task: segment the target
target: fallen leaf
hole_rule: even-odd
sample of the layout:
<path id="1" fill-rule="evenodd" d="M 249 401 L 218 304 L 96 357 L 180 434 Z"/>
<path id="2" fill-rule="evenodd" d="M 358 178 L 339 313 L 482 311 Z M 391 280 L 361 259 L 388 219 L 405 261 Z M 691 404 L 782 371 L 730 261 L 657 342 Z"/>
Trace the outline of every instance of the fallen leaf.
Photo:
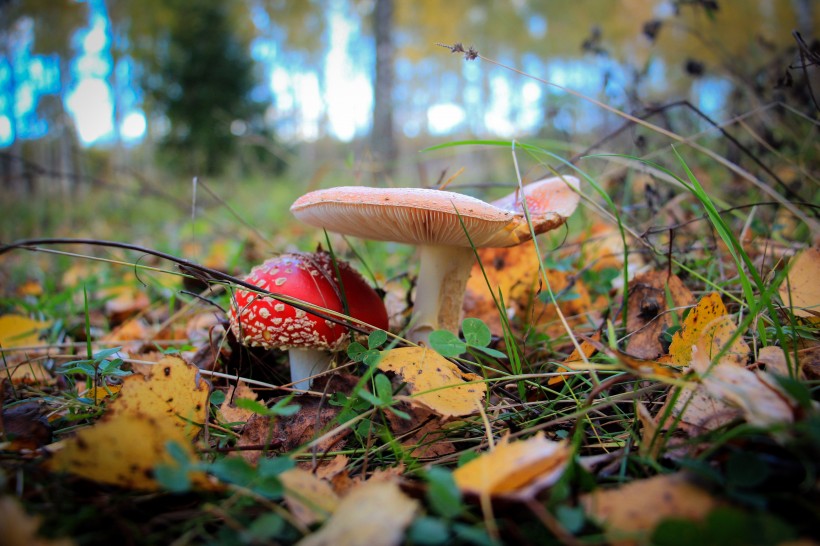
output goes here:
<path id="1" fill-rule="evenodd" d="M 765 370 L 769 373 L 786 377 L 790 376 L 790 372 L 785 353 L 782 348 L 775 346 L 762 347 L 758 352 L 757 363 L 765 365 Z"/>
<path id="2" fill-rule="evenodd" d="M 479 382 L 483 379 L 477 375 L 463 372 L 454 364 L 431 349 L 420 347 L 405 347 L 391 349 L 384 354 L 378 365 L 379 370 L 395 373 L 405 383 L 409 396 L 407 400 L 412 405 L 421 405 L 444 417 L 464 416 L 474 413 L 486 394 L 486 384 Z"/>
<path id="3" fill-rule="evenodd" d="M 18 286 L 16 292 L 19 297 L 34 296 L 39 296 L 43 294 L 43 289 L 42 285 L 39 281 L 33 280 L 28 280 Z"/>
<path id="4" fill-rule="evenodd" d="M 754 372 L 735 364 L 730 360 L 722 360 L 712 364 L 701 344 L 692 348 L 692 369 L 700 375 L 702 387 L 714 398 L 726 401 L 740 408 L 746 421 L 753 425 L 764 427 L 779 423 L 788 423 L 794 421 L 794 408 L 797 404 L 775 386 L 776 382 L 763 372 Z"/>
<path id="5" fill-rule="evenodd" d="M 600 332 L 596 332 L 590 339 L 592 341 L 584 340 L 580 343 L 580 348 L 587 360 L 598 351 L 591 341 L 600 342 Z M 572 352 L 563 362 L 568 368 L 578 364 L 583 364 L 584 360 L 581 358 L 581 354 L 576 347 Z M 548 380 L 548 385 L 554 385 L 563 382 L 567 376 L 563 375 L 552 377 Z"/>
<path id="6" fill-rule="evenodd" d="M 5 496 L 0 499 L 0 535 L 5 546 L 70 546 L 75 543 L 69 539 L 48 539 L 38 536 L 38 531 L 41 526 L 42 516 L 29 516 L 17 500 L 9 496 Z"/>
<path id="7" fill-rule="evenodd" d="M 820 343 L 814 343 L 814 344 L 798 350 L 799 367 L 803 375 L 808 379 L 813 381 L 820 380 Z"/>
<path id="8" fill-rule="evenodd" d="M 0 346 L 4 349 L 40 345 L 40 332 L 51 325 L 51 321 L 42 321 L 34 320 L 24 316 L 12 314 L 8 314 L 0 316 Z"/>
<path id="9" fill-rule="evenodd" d="M 314 440 L 329 430 L 334 423 L 339 412 L 339 407 L 329 405 L 326 400 L 311 398 L 305 400 L 299 399 L 300 410 L 292 415 L 273 418 L 256 414 L 250 416 L 244 426 L 237 444 L 239 447 L 248 448 L 252 446 L 266 446 L 264 450 L 243 449 L 240 454 L 244 459 L 252 464 L 256 464 L 265 450 L 272 454 L 287 452 Z M 319 453 L 325 452 L 344 439 L 350 430 L 344 429 L 318 443 L 315 447 Z"/>
<path id="10" fill-rule="evenodd" d="M 309 471 L 298 468 L 293 468 L 278 475 L 285 489 L 284 498 L 292 514 L 306 526 L 325 521 L 337 508 L 339 504 L 339 498 L 329 483 Z"/>
<path id="11" fill-rule="evenodd" d="M 689 365 L 692 355 L 692 347 L 700 341 L 707 329 L 712 340 L 709 355 L 715 354 L 722 349 L 728 340 L 734 335 L 736 328 L 730 320 L 716 320 L 727 316 L 727 310 L 718 293 L 711 293 L 702 297 L 696 306 L 687 316 L 680 331 L 676 332 L 670 345 L 668 357 L 662 360 L 674 365 L 684 367 Z M 725 354 L 740 364 L 745 363 L 750 349 L 741 337 L 737 337 Z"/>
<path id="12" fill-rule="evenodd" d="M 520 245 L 511 247 L 478 249 L 478 253 L 483 272 L 478 263 L 474 265 L 466 287 L 464 302 L 465 316 L 483 319 L 494 335 L 502 335 L 503 331 L 498 309 L 494 299 L 500 292 L 503 297 L 506 314 L 514 326 L 517 321 L 535 325 L 547 335 L 557 337 L 564 332 L 563 326 L 558 320 L 558 314 L 553 303 L 545 300 L 538 294 L 542 280 L 536 251 L 529 245 Z M 562 312 L 572 324 L 587 321 L 587 315 L 593 306 L 587 289 L 579 279 L 573 279 L 567 272 L 546 268 L 545 273 L 553 293 L 558 294 L 568 288 L 571 292 L 568 297 L 560 298 L 558 303 Z M 519 317 L 519 321 L 511 320 Z"/>
<path id="13" fill-rule="evenodd" d="M 410 419 L 405 419 L 390 412 L 385 412 L 385 416 L 393 433 L 400 441 L 402 447 L 410 450 L 410 456 L 417 459 L 438 457 L 451 454 L 456 451 L 455 445 L 446 438 L 446 432 L 443 428 L 442 419 L 439 415 L 421 406 L 415 407 L 402 407 L 401 409 L 410 416 Z"/>
<path id="14" fill-rule="evenodd" d="M 155 332 L 149 327 L 144 318 L 140 317 L 132 317 L 124 322 L 102 337 L 101 342 L 107 344 L 119 344 L 119 342 L 132 341 L 141 341 L 150 340 Z"/>
<path id="15" fill-rule="evenodd" d="M 820 281 L 820 248 L 814 247 L 805 250 L 795 257 L 787 275 L 779 287 L 779 292 L 784 304 L 792 309 L 795 315 L 805 318 L 813 322 L 820 322 Z"/>
<path id="16" fill-rule="evenodd" d="M 676 377 L 678 372 L 660 363 L 654 359 L 645 359 L 636 357 L 623 351 L 611 348 L 593 339 L 589 338 L 585 340 L 599 351 L 616 360 L 621 367 L 637 375 L 646 376 Z M 574 369 L 584 369 L 589 367 L 585 366 L 583 362 L 577 362 L 574 364 L 567 364 Z"/>
<path id="17" fill-rule="evenodd" d="M 683 431 L 691 437 L 697 436 L 706 432 L 717 429 L 740 417 L 741 413 L 738 408 L 711 396 L 701 385 L 696 383 L 691 386 L 682 387 L 679 394 L 675 399 L 667 420 L 658 425 L 666 430 L 671 427 L 673 422 L 677 422 L 677 428 Z M 666 414 L 666 405 L 658 412 L 658 416 Z M 668 405 L 674 400 L 670 396 L 667 400 Z"/>
<path id="18" fill-rule="evenodd" d="M 581 503 L 589 516 L 604 527 L 607 539 L 612 545 L 621 546 L 645 544 L 652 531 L 663 519 L 671 517 L 700 521 L 720 503 L 706 491 L 690 482 L 686 475 L 679 473 L 638 480 L 610 489 L 598 489 L 581 497 Z"/>
<path id="19" fill-rule="evenodd" d="M 664 442 L 657 438 L 658 428 L 659 428 L 657 423 L 644 403 L 636 403 L 637 415 L 641 423 L 641 440 L 639 446 L 639 452 L 642 456 L 656 459 L 660 452 Z"/>
<path id="20" fill-rule="evenodd" d="M 571 449 L 566 441 L 557 442 L 546 439 L 541 432 L 526 440 L 509 441 L 506 437 L 499 442 L 492 451 L 483 454 L 455 470 L 452 477 L 462 491 L 479 495 L 500 495 L 509 496 L 530 494 L 553 484 L 561 475 L 570 459 Z"/>
<path id="21" fill-rule="evenodd" d="M 24 449 L 34 450 L 51 442 L 52 428 L 45 416 L 46 410 L 42 405 L 36 402 L 27 402 L 11 406 L 2 410 L 0 417 L 0 431 L 8 444 L 4 446 L 4 450 L 17 451 Z"/>
<path id="22" fill-rule="evenodd" d="M 148 308 L 150 304 L 148 296 L 142 291 L 135 287 L 125 284 L 102 288 L 97 295 L 98 298 L 106 300 L 104 304 L 106 315 L 113 323 L 117 324 L 123 322 L 128 318 Z"/>
<path id="23" fill-rule="evenodd" d="M 242 399 L 257 400 L 258 396 L 246 383 L 240 381 L 237 386 L 231 385 L 223 402 L 220 407 L 220 411 L 225 422 L 230 423 L 243 423 L 249 420 L 253 414 L 252 410 L 237 408 L 234 403 L 236 399 Z"/>
<path id="24" fill-rule="evenodd" d="M 159 486 L 153 477 L 153 469 L 159 464 L 175 464 L 167 449 L 167 443 L 174 442 L 194 461 L 194 454 L 191 440 L 199 431 L 199 426 L 207 417 L 208 384 L 198 378 L 197 369 L 177 357 L 167 357 L 157 363 L 148 379 L 138 374 L 124 378 L 120 395 L 112 401 L 106 414 L 92 426 L 81 430 L 73 437 L 67 440 L 48 463 L 50 470 L 71 473 L 94 481 L 138 489 L 156 490 Z M 198 474 L 194 479 L 204 483 L 204 477 Z"/>
<path id="25" fill-rule="evenodd" d="M 627 311 L 627 332 L 629 336 L 628 353 L 636 357 L 646 359 L 655 359 L 665 353 L 661 336 L 673 323 L 667 301 L 667 289 L 679 318 L 682 314 L 682 309 L 695 304 L 695 298 L 678 277 L 661 271 L 652 271 L 638 275 L 629 284 Z"/>
<path id="26" fill-rule="evenodd" d="M 343 546 L 366 545 L 393 546 L 403 543 L 405 529 L 411 522 L 419 509 L 419 503 L 403 494 L 396 481 L 368 481 L 354 488 L 341 502 L 328 522 L 316 532 L 306 537 L 296 544 L 300 546 Z"/>
<path id="27" fill-rule="evenodd" d="M 741 355 L 734 352 L 726 352 L 717 360 L 713 361 L 726 345 L 736 329 L 730 317 L 720 316 L 706 324 L 699 325 L 700 338 L 688 349 L 690 355 L 689 368 L 698 374 L 700 382 L 682 389 L 670 412 L 670 416 L 679 420 L 680 428 L 692 435 L 715 429 L 740 416 L 744 417 L 749 423 L 764 427 L 775 423 L 790 422 L 794 419 L 793 401 L 775 385 L 775 381 L 763 372 L 752 372 L 740 363 Z M 737 352 L 737 339 L 731 347 Z M 665 407 L 659 414 L 666 413 Z M 668 427 L 669 423 L 662 425 Z"/>
<path id="28" fill-rule="evenodd" d="M 32 360 L 22 353 L 17 353 L 0 360 L 0 375 L 4 380 L 10 377 L 12 384 L 39 385 L 49 385 L 55 382 L 54 378 L 52 375 L 39 360 Z"/>

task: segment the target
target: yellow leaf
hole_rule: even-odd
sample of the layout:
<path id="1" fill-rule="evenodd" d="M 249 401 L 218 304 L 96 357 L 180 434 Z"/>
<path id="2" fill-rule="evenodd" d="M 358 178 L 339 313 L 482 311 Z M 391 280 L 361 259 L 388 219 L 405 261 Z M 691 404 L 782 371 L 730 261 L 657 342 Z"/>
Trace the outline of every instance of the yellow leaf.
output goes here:
<path id="1" fill-rule="evenodd" d="M 371 545 L 390 546 L 402 544 L 406 527 L 410 524 L 419 507 L 419 503 L 405 495 L 394 481 L 369 481 L 357 486 L 343 499 L 328 522 L 318 531 L 306 537 L 297 544 L 301 546 L 340 546 Z"/>
<path id="2" fill-rule="evenodd" d="M 581 501 L 587 513 L 604 527 L 609 543 L 619 546 L 647 543 L 648 536 L 661 520 L 670 517 L 692 520 L 701 520 L 718 505 L 718 501 L 705 491 L 689 482 L 684 474 L 672 474 L 658 476 L 629 483 L 613 489 L 598 489 L 592 493 L 582 497 Z"/>
<path id="3" fill-rule="evenodd" d="M 785 305 L 791 307 L 795 315 L 806 318 L 813 322 L 820 322 L 820 283 L 818 279 L 820 275 L 820 248 L 814 247 L 801 252 L 794 260 L 787 276 L 779 287 L 779 293 Z"/>
<path id="4" fill-rule="evenodd" d="M 43 294 L 43 288 L 39 281 L 32 280 L 28 280 L 22 284 L 17 288 L 17 295 L 21 297 L 32 296 L 39 296 Z"/>
<path id="5" fill-rule="evenodd" d="M 37 321 L 21 315 L 8 314 L 0 316 L 0 346 L 5 349 L 17 347 L 31 346 L 40 344 L 40 331 L 50 326 L 51 321 Z"/>
<path id="6" fill-rule="evenodd" d="M 285 489 L 284 498 L 292 514 L 306 526 L 325 521 L 336 509 L 339 503 L 339 499 L 329 483 L 309 471 L 298 468 L 294 468 L 282 473 L 279 477 Z"/>
<path id="7" fill-rule="evenodd" d="M 41 524 L 41 516 L 29 516 L 16 500 L 9 496 L 0 497 L 0 535 L 5 546 L 69 546 L 75 543 L 69 539 L 46 539 L 38 536 L 38 530 Z"/>
<path id="8" fill-rule="evenodd" d="M 407 383 L 407 388 L 410 395 L 409 401 L 413 404 L 421 405 L 445 417 L 463 416 L 473 413 L 486 394 L 486 385 L 482 383 L 464 383 L 483 380 L 479 375 L 461 372 L 454 364 L 431 349 L 420 347 L 406 347 L 389 350 L 383 357 L 377 366 L 383 371 L 390 371 L 400 376 L 402 381 Z"/>
<path id="9" fill-rule="evenodd" d="M 587 359 L 593 356 L 598 349 L 589 341 L 585 340 L 580 344 L 580 348 Z M 564 361 L 564 363 L 569 365 L 576 364 L 582 365 L 584 361 L 581 357 L 581 352 L 580 354 L 577 347 Z M 558 375 L 560 376 L 551 377 L 548 382 L 548 385 L 554 385 L 563 382 L 565 379 L 565 375 Z M 600 332 L 596 332 L 590 339 L 596 342 L 600 341 Z"/>
<path id="10" fill-rule="evenodd" d="M 454 471 L 453 476 L 458 487 L 464 491 L 481 495 L 507 495 L 522 492 L 526 490 L 536 490 L 553 484 L 560 477 L 570 458 L 571 450 L 567 443 L 547 440 L 541 432 L 526 440 L 509 442 L 505 437 L 491 452 L 483 454 Z"/>
<path id="11" fill-rule="evenodd" d="M 714 360 L 735 330 L 734 323 L 725 315 L 712 321 L 703 328 L 700 339 L 690 348 L 690 369 L 698 374 L 700 381 L 682 389 L 671 410 L 671 416 L 679 420 L 680 427 L 692 436 L 720 427 L 741 415 L 751 424 L 764 427 L 775 423 L 792 422 L 796 403 L 776 386 L 776 382 L 766 373 L 749 371 L 742 363 L 742 355 L 730 352 Z M 662 409 L 660 415 L 667 413 Z M 671 420 L 663 425 L 669 426 Z"/>
<path id="12" fill-rule="evenodd" d="M 13 384 L 24 384 L 28 385 L 37 384 L 41 385 L 46 384 L 52 384 L 56 381 L 46 369 L 40 361 L 25 360 L 21 361 L 16 358 L 6 358 L 5 361 L 0 360 L 0 378 L 7 378 L 10 370 L 11 380 Z"/>
<path id="13" fill-rule="evenodd" d="M 50 468 L 55 471 L 65 471 L 99 482 L 140 489 L 155 489 L 159 486 L 153 477 L 153 469 L 160 464 L 173 464 L 173 460 L 167 451 L 167 443 L 176 442 L 193 461 L 194 455 L 191 440 L 199 430 L 198 425 L 207 418 L 207 384 L 197 377 L 198 370 L 177 357 L 166 357 L 155 365 L 150 376 L 133 375 L 125 378 L 119 396 L 112 402 L 106 415 L 93 425 L 80 431 L 66 442 L 50 461 Z M 200 475 L 194 479 L 204 483 L 204 477 Z"/>
<path id="14" fill-rule="evenodd" d="M 711 293 L 702 297 L 695 308 L 691 310 L 684 321 L 681 330 L 674 335 L 669 350 L 669 357 L 665 360 L 674 365 L 681 366 L 688 366 L 691 360 L 692 348 L 708 332 L 711 342 L 710 355 L 715 355 L 725 346 L 736 330 L 734 325 L 729 319 L 723 319 L 728 313 L 718 293 Z M 739 364 L 745 362 L 750 349 L 746 343 L 738 336 L 725 354 L 733 357 Z"/>

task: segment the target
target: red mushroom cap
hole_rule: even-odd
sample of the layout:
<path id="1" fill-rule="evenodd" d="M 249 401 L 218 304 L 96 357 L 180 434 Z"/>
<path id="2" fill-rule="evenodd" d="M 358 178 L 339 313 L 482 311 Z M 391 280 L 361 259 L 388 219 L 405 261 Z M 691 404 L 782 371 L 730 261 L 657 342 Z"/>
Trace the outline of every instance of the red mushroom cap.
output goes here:
<path id="1" fill-rule="evenodd" d="M 340 313 L 344 312 L 341 296 L 343 287 L 350 316 L 381 329 L 388 329 L 387 313 L 381 298 L 347 262 L 336 259 L 342 282 L 340 287 L 332 259 L 327 252 L 283 254 L 253 268 L 245 281 L 263 289 L 300 299 Z M 347 338 L 347 329 L 333 322 L 256 293 L 238 288 L 231 306 L 231 327 L 237 338 L 245 345 L 284 349 L 297 348 L 309 348 L 335 350 Z"/>

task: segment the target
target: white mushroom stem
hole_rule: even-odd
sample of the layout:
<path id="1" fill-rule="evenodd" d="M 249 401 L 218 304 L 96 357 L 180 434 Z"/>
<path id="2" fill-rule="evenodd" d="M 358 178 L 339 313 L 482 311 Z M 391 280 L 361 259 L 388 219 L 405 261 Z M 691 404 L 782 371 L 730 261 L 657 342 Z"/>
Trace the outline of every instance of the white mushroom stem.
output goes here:
<path id="1" fill-rule="evenodd" d="M 475 258 L 473 249 L 469 247 L 426 245 L 420 247 L 420 266 L 417 284 L 413 315 L 410 324 L 411 328 L 407 338 L 414 342 L 427 342 L 430 333 L 440 328 L 456 333 L 460 322 L 464 294 Z"/>
<path id="2" fill-rule="evenodd" d="M 332 355 L 327 351 L 319 349 L 291 348 L 289 351 L 289 358 L 292 387 L 293 389 L 304 391 L 309 390 L 312 382 L 309 378 L 313 376 L 329 369 L 333 359 Z"/>

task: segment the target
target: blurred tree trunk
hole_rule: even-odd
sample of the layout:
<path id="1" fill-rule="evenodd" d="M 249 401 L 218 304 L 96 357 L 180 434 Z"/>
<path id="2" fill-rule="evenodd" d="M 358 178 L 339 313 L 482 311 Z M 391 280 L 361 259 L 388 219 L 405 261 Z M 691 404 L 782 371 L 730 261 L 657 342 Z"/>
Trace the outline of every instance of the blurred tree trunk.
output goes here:
<path id="1" fill-rule="evenodd" d="M 395 47 L 393 39 L 393 24 L 394 4 L 393 0 L 376 0 L 374 15 L 374 28 L 376 52 L 374 95 L 373 127 L 371 132 L 372 146 L 377 164 L 376 176 L 391 174 L 397 155 L 396 143 L 394 134 L 393 105 Z"/>
<path id="2" fill-rule="evenodd" d="M 800 31 L 804 39 L 808 44 L 813 37 L 813 12 L 816 7 L 813 4 L 815 0 L 792 0 L 798 26 L 798 31 Z"/>

